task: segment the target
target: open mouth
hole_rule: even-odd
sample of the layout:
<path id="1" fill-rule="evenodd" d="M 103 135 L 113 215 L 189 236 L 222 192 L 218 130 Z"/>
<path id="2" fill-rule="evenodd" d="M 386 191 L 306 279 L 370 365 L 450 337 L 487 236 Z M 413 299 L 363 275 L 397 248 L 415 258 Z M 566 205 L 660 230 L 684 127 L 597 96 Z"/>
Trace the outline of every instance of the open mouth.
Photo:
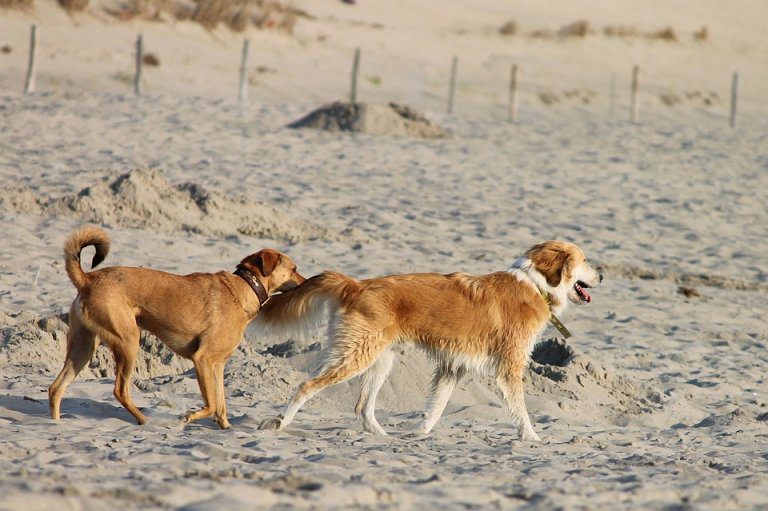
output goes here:
<path id="1" fill-rule="evenodd" d="M 574 288 L 577 294 L 583 302 L 590 303 L 591 301 L 591 296 L 584 289 L 590 287 L 582 281 L 578 281 L 574 284 Z"/>

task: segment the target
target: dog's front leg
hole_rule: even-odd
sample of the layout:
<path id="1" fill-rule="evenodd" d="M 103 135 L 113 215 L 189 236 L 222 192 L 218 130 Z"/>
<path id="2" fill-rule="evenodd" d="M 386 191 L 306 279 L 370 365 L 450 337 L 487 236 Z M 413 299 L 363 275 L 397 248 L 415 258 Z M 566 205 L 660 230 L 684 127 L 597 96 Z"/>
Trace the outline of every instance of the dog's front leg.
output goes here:
<path id="1" fill-rule="evenodd" d="M 463 368 L 455 370 L 441 362 L 436 369 L 434 374 L 428 399 L 424 418 L 418 429 L 421 434 L 427 434 L 432 430 L 441 416 L 453 391 L 465 372 Z"/>

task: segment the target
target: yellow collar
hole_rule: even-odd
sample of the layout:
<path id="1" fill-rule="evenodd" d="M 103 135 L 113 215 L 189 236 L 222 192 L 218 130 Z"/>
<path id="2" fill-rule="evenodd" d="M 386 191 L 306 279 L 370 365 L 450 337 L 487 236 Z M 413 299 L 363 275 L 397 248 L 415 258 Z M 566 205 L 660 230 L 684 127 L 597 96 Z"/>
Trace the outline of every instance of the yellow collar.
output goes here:
<path id="1" fill-rule="evenodd" d="M 564 339 L 570 338 L 572 334 L 570 332 L 560 320 L 552 311 L 551 306 L 551 302 L 548 293 L 539 288 L 539 291 L 549 307 L 550 311 L 550 316 L 549 320 L 553 326 L 557 329 Z"/>

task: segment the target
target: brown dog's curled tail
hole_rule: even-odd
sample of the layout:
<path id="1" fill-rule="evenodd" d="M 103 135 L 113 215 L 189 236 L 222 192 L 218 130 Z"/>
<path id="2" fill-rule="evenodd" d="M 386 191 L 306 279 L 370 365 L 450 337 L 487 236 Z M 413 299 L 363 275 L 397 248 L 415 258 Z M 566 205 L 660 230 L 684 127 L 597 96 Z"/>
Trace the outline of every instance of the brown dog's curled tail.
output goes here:
<path id="1" fill-rule="evenodd" d="M 256 319 L 256 323 L 265 326 L 271 331 L 284 334 L 297 333 L 307 334 L 316 330 L 324 320 L 325 305 L 329 305 L 331 314 L 350 300 L 360 289 L 360 282 L 342 274 L 334 272 L 326 272 L 313 276 L 297 287 L 286 292 L 270 297 L 269 301 L 265 303 Z"/>
<path id="2" fill-rule="evenodd" d="M 93 268 L 100 264 L 106 257 L 109 251 L 109 247 L 110 243 L 108 234 L 101 228 L 93 226 L 88 226 L 79 229 L 70 234 L 64 245 L 65 268 L 70 279 L 74 285 L 79 291 L 87 285 L 89 278 L 82 268 L 80 262 L 80 254 L 83 248 L 87 246 L 94 246 L 96 251 L 92 259 L 91 268 Z"/>

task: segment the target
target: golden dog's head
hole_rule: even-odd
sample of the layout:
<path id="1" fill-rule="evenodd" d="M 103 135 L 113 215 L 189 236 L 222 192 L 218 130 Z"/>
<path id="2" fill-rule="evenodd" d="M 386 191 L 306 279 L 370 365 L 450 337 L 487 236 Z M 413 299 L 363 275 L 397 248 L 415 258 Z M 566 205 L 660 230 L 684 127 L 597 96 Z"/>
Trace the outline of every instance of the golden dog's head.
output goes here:
<path id="1" fill-rule="evenodd" d="M 297 272 L 297 265 L 286 255 L 276 250 L 270 249 L 263 249 L 244 258 L 238 266 L 244 268 L 253 274 L 262 276 L 265 280 L 264 285 L 269 293 L 283 292 L 293 288 L 307 280 Z"/>
<path id="2" fill-rule="evenodd" d="M 525 258 L 530 261 L 530 268 L 538 272 L 543 278 L 549 293 L 560 299 L 567 297 L 571 302 L 578 304 L 585 304 L 591 302 L 591 298 L 585 289 L 598 286 L 603 281 L 603 276 L 590 266 L 587 262 L 583 251 L 575 244 L 563 241 L 547 241 L 533 247 L 526 252 Z"/>

